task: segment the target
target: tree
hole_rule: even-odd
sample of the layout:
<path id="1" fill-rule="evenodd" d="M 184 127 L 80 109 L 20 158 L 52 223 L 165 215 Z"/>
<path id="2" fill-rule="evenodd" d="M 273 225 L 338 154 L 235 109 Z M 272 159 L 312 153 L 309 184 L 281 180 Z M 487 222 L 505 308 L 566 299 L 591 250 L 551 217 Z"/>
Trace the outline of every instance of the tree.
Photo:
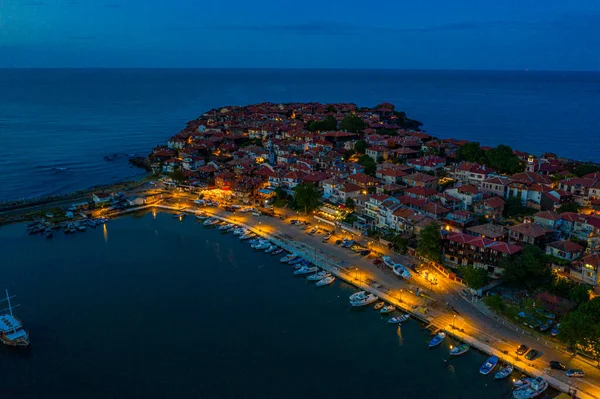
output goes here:
<path id="1" fill-rule="evenodd" d="M 579 177 L 581 177 L 591 173 L 598 172 L 600 171 L 600 166 L 595 164 L 589 163 L 582 163 L 577 165 L 574 169 L 574 173 Z"/>
<path id="2" fill-rule="evenodd" d="M 331 104 L 326 107 L 327 112 L 337 113 L 335 112 L 337 112 L 335 107 Z"/>
<path id="3" fill-rule="evenodd" d="M 441 250 L 442 252 L 440 229 L 440 225 L 435 222 L 431 223 L 421 230 L 418 238 L 417 251 L 420 256 L 436 262 L 441 262 Z"/>
<path id="4" fill-rule="evenodd" d="M 363 140 L 358 140 L 354 145 L 354 149 L 356 153 L 361 154 L 365 154 L 368 147 L 368 144 Z"/>
<path id="5" fill-rule="evenodd" d="M 504 205 L 503 216 L 507 218 L 522 216 L 534 213 L 534 210 L 524 206 L 519 198 L 515 197 L 511 197 L 506 199 Z"/>
<path id="6" fill-rule="evenodd" d="M 179 169 L 176 170 L 169 174 L 169 177 L 173 180 L 179 183 L 182 183 L 186 181 L 186 178 L 182 171 Z"/>
<path id="7" fill-rule="evenodd" d="M 346 209 L 347 208 L 351 210 L 354 210 L 355 208 L 355 201 L 351 198 L 347 198 L 345 202 Z"/>
<path id="8" fill-rule="evenodd" d="M 337 127 L 337 120 L 332 116 L 327 116 L 324 120 L 320 121 L 314 121 L 310 122 L 308 126 L 308 130 L 312 132 L 319 131 L 328 131 L 335 130 Z"/>
<path id="9" fill-rule="evenodd" d="M 340 129 L 343 130 L 356 133 L 366 128 L 366 123 L 359 117 L 354 114 L 350 114 L 343 119 L 340 124 Z"/>
<path id="10" fill-rule="evenodd" d="M 524 249 L 521 254 L 513 258 L 506 258 L 501 261 L 499 266 L 504 269 L 503 277 L 505 281 L 518 283 L 530 289 L 542 287 L 553 287 L 554 277 L 550 269 L 547 265 L 547 258 L 540 248 L 528 244 Z"/>
<path id="11" fill-rule="evenodd" d="M 305 213 L 308 213 L 313 210 L 319 207 L 320 203 L 320 192 L 316 189 L 314 185 L 310 183 L 302 183 L 294 188 L 294 202 L 296 207 L 300 208 L 304 208 Z"/>
<path id="12" fill-rule="evenodd" d="M 589 286 L 582 284 L 578 284 L 571 289 L 570 293 L 569 298 L 575 302 L 579 305 L 588 302 L 590 299 L 590 292 L 591 290 Z"/>
<path id="13" fill-rule="evenodd" d="M 360 165 L 364 167 L 364 173 L 371 176 L 374 176 L 377 169 L 377 165 L 376 163 L 370 156 L 366 155 L 362 155 L 359 159 L 358 162 Z"/>
<path id="14" fill-rule="evenodd" d="M 480 142 L 470 142 L 460 147 L 457 151 L 457 159 L 461 161 L 474 162 L 481 163 L 485 163 L 485 153 L 480 147 Z"/>
<path id="15" fill-rule="evenodd" d="M 579 205 L 577 203 L 573 202 L 573 203 L 564 204 L 559 207 L 557 211 L 559 213 L 568 212 L 572 212 L 577 213 L 579 209 Z"/>
<path id="16" fill-rule="evenodd" d="M 469 287 L 474 289 L 478 289 L 482 287 L 487 283 L 488 279 L 488 274 L 486 270 L 477 267 L 471 266 L 464 266 L 459 268 L 459 271 L 464 280 Z"/>
<path id="17" fill-rule="evenodd" d="M 582 304 L 576 311 L 566 314 L 561 320 L 561 326 L 559 334 L 559 339 L 568 345 L 574 347 L 578 345 L 586 352 L 598 359 L 600 356 L 600 297 L 596 297 L 589 302 Z"/>
<path id="18" fill-rule="evenodd" d="M 489 308 L 498 313 L 503 313 L 506 309 L 506 305 L 503 299 L 500 295 L 490 295 L 484 298 L 484 302 Z"/>
<path id="19" fill-rule="evenodd" d="M 394 249 L 396 251 L 402 254 L 406 253 L 408 249 L 408 239 L 404 237 L 403 238 L 400 234 L 396 234 L 391 238 L 391 242 Z"/>
<path id="20" fill-rule="evenodd" d="M 518 157 L 513 152 L 512 147 L 501 144 L 494 148 L 493 148 L 485 153 L 486 163 L 490 167 L 495 169 L 499 172 L 513 174 L 524 170 L 524 165 Z"/>

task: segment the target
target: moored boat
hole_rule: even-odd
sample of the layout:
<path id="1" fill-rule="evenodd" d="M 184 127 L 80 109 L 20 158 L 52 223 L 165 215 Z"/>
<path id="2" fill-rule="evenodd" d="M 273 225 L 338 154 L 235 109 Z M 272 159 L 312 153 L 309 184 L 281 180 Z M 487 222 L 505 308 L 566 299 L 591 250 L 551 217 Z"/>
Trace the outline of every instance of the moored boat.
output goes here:
<path id="1" fill-rule="evenodd" d="M 208 227 L 216 225 L 218 222 L 219 224 L 219 220 L 215 218 L 208 218 L 210 219 L 206 219 L 203 223 L 203 225 L 208 226 Z"/>
<path id="2" fill-rule="evenodd" d="M 276 245 L 270 245 L 266 250 L 265 248 L 265 253 L 270 253 L 274 251 L 278 248 Z"/>
<path id="3" fill-rule="evenodd" d="M 86 222 L 87 226 L 94 228 L 96 228 L 97 225 L 95 220 L 90 218 L 89 218 L 85 220 L 87 221 Z"/>
<path id="4" fill-rule="evenodd" d="M 457 356 L 461 355 L 465 353 L 470 350 L 470 345 L 466 343 L 464 343 L 451 348 L 449 352 L 450 356 Z"/>
<path id="5" fill-rule="evenodd" d="M 380 311 L 381 314 L 388 314 L 394 312 L 396 308 L 392 305 L 385 305 Z"/>
<path id="6" fill-rule="evenodd" d="M 307 280 L 312 281 L 318 281 L 327 277 L 331 276 L 331 273 L 328 272 L 323 270 L 315 274 L 309 275 L 307 278 Z"/>
<path id="7" fill-rule="evenodd" d="M 318 270 L 318 268 L 314 266 L 304 266 L 299 269 L 294 271 L 293 274 L 296 275 L 301 275 L 313 273 Z"/>
<path id="8" fill-rule="evenodd" d="M 552 337 L 556 337 L 559 334 L 560 330 L 560 323 L 553 327 L 551 331 L 551 335 Z"/>
<path id="9" fill-rule="evenodd" d="M 272 252 L 271 253 L 272 256 L 277 255 L 283 252 L 283 249 L 281 248 L 279 248 L 277 249 Z"/>
<path id="10" fill-rule="evenodd" d="M 316 286 L 324 286 L 332 284 L 335 280 L 335 277 L 334 277 L 330 275 L 320 280 L 316 283 Z"/>
<path id="11" fill-rule="evenodd" d="M 359 291 L 350 295 L 349 298 L 351 300 L 357 299 L 362 297 L 366 296 L 366 292 L 364 291 Z"/>
<path id="12" fill-rule="evenodd" d="M 388 319 L 388 323 L 391 324 L 396 324 L 401 323 L 409 319 L 410 317 L 410 315 L 409 314 L 405 314 L 400 316 L 399 316 Z"/>
<path id="13" fill-rule="evenodd" d="M 548 387 L 548 382 L 541 377 L 537 377 L 532 381 L 530 385 L 519 388 L 513 391 L 513 399 L 527 399 L 534 398 L 542 394 Z"/>
<path id="14" fill-rule="evenodd" d="M 540 325 L 539 328 L 541 332 L 545 332 L 545 331 L 549 330 L 552 325 L 552 320 L 548 320 Z"/>
<path id="15" fill-rule="evenodd" d="M 445 339 L 446 335 L 446 333 L 442 331 L 441 331 L 433 337 L 430 341 L 428 345 L 429 348 L 435 347 L 441 344 L 444 339 Z"/>
<path id="16" fill-rule="evenodd" d="M 359 307 L 368 305 L 380 299 L 376 296 L 370 293 L 362 295 L 350 300 L 350 304 L 354 307 Z"/>
<path id="17" fill-rule="evenodd" d="M 48 228 L 46 230 L 45 228 L 44 234 L 46 238 L 51 238 L 53 234 L 53 233 L 52 229 Z"/>
<path id="18" fill-rule="evenodd" d="M 74 225 L 77 230 L 81 232 L 87 231 L 86 230 L 86 226 L 81 224 L 77 222 Z"/>
<path id="19" fill-rule="evenodd" d="M 29 346 L 29 333 L 23 328 L 21 320 L 13 315 L 13 308 L 10 299 L 15 297 L 10 297 L 6 289 L 6 299 L 1 300 L 0 302 L 7 302 L 8 307 L 0 312 L 0 342 L 6 345 L 13 346 Z"/>
<path id="20" fill-rule="evenodd" d="M 304 261 L 305 260 L 301 257 L 299 256 L 292 259 L 293 260 L 288 261 L 288 264 L 293 265 L 297 264 Z"/>
<path id="21" fill-rule="evenodd" d="M 512 365 L 509 364 L 496 373 L 495 374 L 494 378 L 497 379 L 503 379 L 509 376 L 513 372 L 514 368 Z"/>
<path id="22" fill-rule="evenodd" d="M 385 302 L 378 302 L 374 307 L 375 310 L 379 310 L 385 306 Z"/>
<path id="23" fill-rule="evenodd" d="M 487 359 L 485 363 L 481 366 L 479 370 L 481 374 L 486 375 L 490 373 L 495 367 L 497 364 L 499 359 L 495 356 L 491 356 L 491 357 Z"/>
<path id="24" fill-rule="evenodd" d="M 513 381 L 513 386 L 516 388 L 520 388 L 528 386 L 536 379 L 534 378 L 528 377 L 524 377 L 526 378 L 523 378 L 516 380 Z"/>
<path id="25" fill-rule="evenodd" d="M 283 263 L 287 263 L 291 261 L 297 257 L 297 255 L 293 253 L 290 253 L 284 256 L 285 257 L 280 258 L 280 262 Z"/>

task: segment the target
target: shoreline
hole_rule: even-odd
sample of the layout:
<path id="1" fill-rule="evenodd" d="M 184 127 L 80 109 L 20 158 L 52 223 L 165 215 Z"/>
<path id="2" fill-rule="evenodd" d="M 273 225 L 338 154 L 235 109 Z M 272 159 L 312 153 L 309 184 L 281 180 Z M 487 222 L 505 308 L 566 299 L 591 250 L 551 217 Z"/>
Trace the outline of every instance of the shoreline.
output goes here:
<path id="1" fill-rule="evenodd" d="M 278 236 L 263 232 L 261 228 L 238 221 L 212 209 L 199 210 L 187 208 L 178 208 L 174 206 L 152 204 L 133 208 L 115 215 L 115 217 L 135 212 L 159 209 L 167 213 L 176 212 L 195 216 L 203 213 L 222 221 L 247 228 L 258 236 L 265 238 L 286 251 L 297 254 L 316 266 L 327 271 L 347 284 L 375 295 L 380 299 L 393 305 L 398 309 L 409 314 L 413 318 L 424 324 L 423 329 L 429 329 L 435 332 L 442 330 L 459 342 L 467 343 L 474 349 L 488 356 L 497 356 L 502 362 L 513 365 L 515 369 L 529 376 L 544 378 L 552 388 L 568 394 L 573 387 L 549 375 L 527 363 L 514 357 L 509 353 L 495 348 L 471 336 L 457 328 L 453 328 L 452 321 L 447 319 L 435 320 L 440 317 L 431 317 L 419 312 L 420 306 L 408 306 L 407 302 L 400 299 L 374 286 L 379 284 L 367 284 L 352 276 L 351 272 L 347 269 L 329 259 L 324 258 L 320 259 L 304 249 L 292 244 L 293 241 L 287 241 Z M 596 396 L 578 389 L 578 399 L 599 399 Z"/>

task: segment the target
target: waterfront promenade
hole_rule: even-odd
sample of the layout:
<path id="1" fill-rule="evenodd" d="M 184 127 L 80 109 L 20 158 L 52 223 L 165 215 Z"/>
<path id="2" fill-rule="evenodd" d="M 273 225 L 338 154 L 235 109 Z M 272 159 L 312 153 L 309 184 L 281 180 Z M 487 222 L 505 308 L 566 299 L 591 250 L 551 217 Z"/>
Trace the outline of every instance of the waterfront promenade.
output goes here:
<path id="1" fill-rule="evenodd" d="M 159 208 L 194 213 L 200 211 L 225 220 L 246 226 L 262 236 L 268 237 L 286 249 L 303 255 L 321 267 L 330 271 L 339 278 L 359 288 L 371 292 L 427 323 L 432 330 L 443 329 L 459 340 L 467 342 L 483 352 L 496 355 L 502 360 L 531 375 L 544 377 L 554 387 L 564 392 L 576 390 L 578 398 L 600 398 L 600 371 L 592 362 L 565 352 L 561 344 L 549 338 L 542 339 L 499 318 L 480 305 L 471 303 L 459 293 L 464 287 L 457 283 L 438 276 L 439 285 L 433 286 L 418 275 L 408 282 L 397 277 L 385 266 L 372 264 L 373 256 L 363 257 L 350 250 L 334 244 L 335 240 L 344 237 L 345 233 L 337 231 L 328 242 L 323 242 L 323 233 L 311 235 L 284 219 L 262 216 L 253 216 L 249 213 L 232 213 L 213 207 L 195 208 L 192 203 L 184 199 L 174 204 L 165 202 L 154 205 Z M 549 369 L 548 364 L 549 360 L 559 360 L 569 367 L 583 369 L 586 373 L 586 379 L 569 379 L 563 372 Z M 541 356 L 530 362 L 516 355 L 515 350 L 521 343 L 541 351 Z M 333 226 L 321 225 L 322 229 L 333 231 Z M 422 294 L 415 296 L 417 287 Z M 401 256 L 389 254 L 398 260 Z M 378 247 L 380 253 L 386 249 Z M 405 257 L 402 262 L 410 261 Z"/>

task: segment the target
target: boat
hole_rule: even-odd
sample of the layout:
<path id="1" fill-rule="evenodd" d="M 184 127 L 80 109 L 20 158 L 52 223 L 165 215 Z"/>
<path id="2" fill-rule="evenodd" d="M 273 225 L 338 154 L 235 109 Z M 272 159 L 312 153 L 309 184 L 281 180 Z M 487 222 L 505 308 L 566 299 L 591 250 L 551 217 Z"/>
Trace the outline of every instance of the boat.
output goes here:
<path id="1" fill-rule="evenodd" d="M 348 241 L 344 244 L 342 244 L 342 246 L 347 248 L 351 247 L 354 243 L 354 240 L 350 240 Z"/>
<path id="2" fill-rule="evenodd" d="M 13 309 L 10 299 L 15 297 L 10 297 L 6 289 L 6 299 L 1 300 L 0 302 L 6 301 L 8 306 L 7 308 L 0 311 L 0 342 L 6 345 L 13 346 L 29 346 L 29 334 L 23 327 L 21 320 L 14 316 Z"/>
<path id="3" fill-rule="evenodd" d="M 537 377 L 527 386 L 522 387 L 517 389 L 513 392 L 513 399 L 525 399 L 534 398 L 542 394 L 548 387 L 548 382 L 541 377 Z"/>
<path id="4" fill-rule="evenodd" d="M 409 279 L 411 278 L 411 274 L 404 266 L 397 264 L 393 266 L 393 273 L 400 277 L 404 278 L 405 279 Z"/>
<path id="5" fill-rule="evenodd" d="M 204 214 L 197 214 L 196 217 L 197 219 L 203 221 L 201 220 L 205 220 L 209 218 L 209 216 Z"/>
<path id="6" fill-rule="evenodd" d="M 335 277 L 334 277 L 330 275 L 320 280 L 316 283 L 316 286 L 321 287 L 319 286 L 324 286 L 332 284 L 335 280 Z"/>
<path id="7" fill-rule="evenodd" d="M 299 269 L 294 271 L 293 274 L 296 275 L 301 275 L 313 273 L 317 271 L 318 269 L 317 267 L 313 266 L 303 266 Z"/>
<path id="8" fill-rule="evenodd" d="M 390 256 L 383 256 L 382 259 L 383 261 L 388 267 L 393 268 L 395 265 L 396 264 L 392 261 Z"/>
<path id="9" fill-rule="evenodd" d="M 446 333 L 442 331 L 435 335 L 430 341 L 428 345 L 429 348 L 435 347 L 441 344 L 444 339 L 445 339 L 446 335 Z"/>
<path id="10" fill-rule="evenodd" d="M 545 331 L 549 330 L 552 325 L 552 320 L 549 320 L 541 324 L 539 328 L 541 332 L 545 332 Z"/>
<path id="11" fill-rule="evenodd" d="M 241 235 L 245 233 L 245 229 L 241 227 L 239 227 L 233 230 L 233 235 L 237 236 Z"/>
<path id="12" fill-rule="evenodd" d="M 283 252 L 283 249 L 281 248 L 279 248 L 277 249 L 272 252 L 271 253 L 272 256 L 277 255 Z"/>
<path id="13" fill-rule="evenodd" d="M 174 218 L 180 219 L 181 218 L 185 217 L 185 213 L 176 213 L 178 214 L 174 214 L 173 217 Z"/>
<path id="14" fill-rule="evenodd" d="M 364 306 L 368 305 L 380 299 L 376 296 L 370 293 L 367 294 L 351 300 L 350 303 L 353 307 L 357 307 Z"/>
<path id="15" fill-rule="evenodd" d="M 552 337 L 556 337 L 560 332 L 560 323 L 553 327 L 551 331 L 551 335 Z"/>
<path id="16" fill-rule="evenodd" d="M 86 221 L 87 226 L 94 228 L 96 228 L 97 224 L 95 220 L 90 218 L 89 217 Z"/>
<path id="17" fill-rule="evenodd" d="M 55 217 L 54 216 L 53 213 L 48 212 L 45 216 L 50 219 L 51 218 Z"/>
<path id="18" fill-rule="evenodd" d="M 374 307 L 375 310 L 379 310 L 385 306 L 385 302 L 378 302 Z"/>
<path id="19" fill-rule="evenodd" d="M 266 250 L 265 248 L 265 253 L 271 253 L 277 249 L 278 247 L 275 245 L 270 245 Z"/>
<path id="20" fill-rule="evenodd" d="M 86 226 L 79 223 L 75 223 L 74 225 L 77 230 L 81 232 L 87 231 L 86 230 Z"/>
<path id="21" fill-rule="evenodd" d="M 284 256 L 285 257 L 280 258 L 280 262 L 283 263 L 288 263 L 297 257 L 299 255 L 297 255 L 293 253 L 290 253 Z"/>
<path id="22" fill-rule="evenodd" d="M 357 292 L 352 294 L 349 298 L 351 300 L 356 299 L 361 297 L 366 296 L 366 292 L 364 291 L 359 291 Z"/>
<path id="23" fill-rule="evenodd" d="M 45 228 L 44 234 L 46 238 L 51 238 L 53 234 L 52 229 L 48 228 L 46 230 Z"/>
<path id="24" fill-rule="evenodd" d="M 536 308 L 536 313 L 547 319 L 555 319 L 556 317 L 556 315 L 542 308 Z"/>
<path id="25" fill-rule="evenodd" d="M 222 231 L 226 231 L 230 226 L 231 228 L 231 224 L 227 223 L 225 224 L 224 224 L 218 227 L 218 229 Z"/>
<path id="26" fill-rule="evenodd" d="M 202 223 L 206 226 L 213 226 L 220 222 L 219 221 L 219 220 L 215 218 L 211 218 L 207 219 Z"/>
<path id="27" fill-rule="evenodd" d="M 264 250 L 270 247 L 271 245 L 271 243 L 267 240 L 261 240 L 256 243 L 252 245 L 252 248 L 258 250 Z"/>
<path id="28" fill-rule="evenodd" d="M 381 314 L 388 314 L 394 312 L 396 308 L 392 305 L 385 305 L 380 311 Z"/>
<path id="29" fill-rule="evenodd" d="M 521 379 L 515 380 L 513 382 L 513 386 L 516 388 L 522 388 L 531 385 L 531 384 L 535 379 L 530 377 L 526 377 Z"/>
<path id="30" fill-rule="evenodd" d="M 401 323 L 409 319 L 410 317 L 410 315 L 406 314 L 399 316 L 388 319 L 388 323 L 391 324 L 396 324 Z"/>
<path id="31" fill-rule="evenodd" d="M 304 261 L 304 259 L 303 258 L 298 256 L 298 257 L 295 258 L 289 261 L 288 264 L 293 265 L 297 264 Z"/>
<path id="32" fill-rule="evenodd" d="M 63 225 L 63 232 L 66 234 L 71 234 L 76 233 L 76 230 L 73 224 L 69 223 Z"/>
<path id="33" fill-rule="evenodd" d="M 481 374 L 486 375 L 490 373 L 495 367 L 497 364 L 499 359 L 495 356 L 491 356 L 491 357 L 487 359 L 485 363 L 481 366 L 479 370 Z"/>
<path id="34" fill-rule="evenodd" d="M 305 266 L 309 266 L 312 264 L 308 261 L 303 259 L 301 262 L 297 263 L 294 264 L 294 268 L 297 269 L 299 269 Z"/>
<path id="35" fill-rule="evenodd" d="M 514 368 L 512 365 L 508 364 L 503 369 L 496 373 L 495 374 L 494 378 L 497 379 L 503 379 L 509 376 L 510 376 L 514 369 Z"/>
<path id="36" fill-rule="evenodd" d="M 449 352 L 450 355 L 453 356 L 457 356 L 461 355 L 465 353 L 470 349 L 470 345 L 466 343 L 462 343 L 464 344 L 457 345 L 456 347 L 452 347 Z"/>
<path id="37" fill-rule="evenodd" d="M 324 270 L 312 275 L 311 275 L 307 277 L 307 280 L 312 281 L 318 281 L 330 276 L 332 274 Z"/>
<path id="38" fill-rule="evenodd" d="M 240 238 L 239 239 L 243 241 L 244 240 L 248 240 L 252 238 L 256 237 L 256 234 L 255 234 L 251 232 L 247 232 L 238 237 Z"/>

